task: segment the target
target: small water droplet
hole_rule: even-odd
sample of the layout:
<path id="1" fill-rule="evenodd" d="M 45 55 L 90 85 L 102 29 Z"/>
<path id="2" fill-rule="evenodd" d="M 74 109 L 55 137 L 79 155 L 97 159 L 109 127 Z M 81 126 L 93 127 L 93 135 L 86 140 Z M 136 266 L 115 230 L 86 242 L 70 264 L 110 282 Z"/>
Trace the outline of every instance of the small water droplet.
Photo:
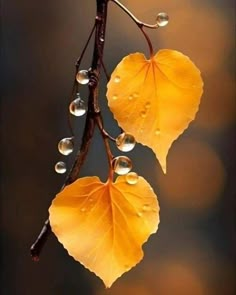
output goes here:
<path id="1" fill-rule="evenodd" d="M 128 265 L 124 265 L 125 270 L 128 271 L 131 267 Z"/>
<path id="2" fill-rule="evenodd" d="M 141 117 L 144 118 L 148 115 L 147 114 L 146 111 L 142 111 L 141 113 Z"/>
<path id="3" fill-rule="evenodd" d="M 77 73 L 76 78 L 77 82 L 84 85 L 89 83 L 89 78 L 88 71 L 86 70 L 81 70 Z"/>
<path id="4" fill-rule="evenodd" d="M 86 208 L 84 207 L 80 209 L 81 212 L 85 212 L 86 210 Z"/>
<path id="5" fill-rule="evenodd" d="M 112 162 L 112 165 L 115 172 L 119 175 L 124 175 L 128 173 L 132 168 L 132 163 L 130 159 L 128 157 L 124 156 L 119 156 L 115 158 L 114 158 Z"/>
<path id="6" fill-rule="evenodd" d="M 55 171 L 59 174 L 63 174 L 65 173 L 67 169 L 66 168 L 66 164 L 64 162 L 60 161 L 56 163 L 54 169 L 55 167 Z"/>
<path id="7" fill-rule="evenodd" d="M 116 76 L 114 79 L 115 84 L 116 83 L 119 83 L 120 81 L 120 76 Z"/>
<path id="8" fill-rule="evenodd" d="M 133 92 L 133 97 L 136 98 L 140 95 L 138 94 L 140 93 L 136 92 L 134 94 Z"/>
<path id="9" fill-rule="evenodd" d="M 144 129 L 142 128 L 140 128 L 139 132 L 142 133 L 144 132 Z"/>
<path id="10" fill-rule="evenodd" d="M 156 129 L 155 131 L 155 135 L 160 135 L 160 129 Z"/>
<path id="11" fill-rule="evenodd" d="M 85 114 L 86 112 L 86 106 L 84 101 L 80 98 L 77 98 L 73 101 L 72 101 L 69 107 L 69 110 L 72 115 L 77 116 L 81 116 Z"/>
<path id="12" fill-rule="evenodd" d="M 145 108 L 148 109 L 150 108 L 151 104 L 152 103 L 148 102 L 145 104 Z"/>
<path id="13" fill-rule="evenodd" d="M 103 37 L 100 37 L 100 41 L 103 42 L 105 41 Z"/>
<path id="14" fill-rule="evenodd" d="M 161 13 L 158 13 L 157 18 L 156 18 L 158 26 L 163 27 L 167 25 L 169 21 L 169 17 L 167 13 L 163 12 L 159 12 Z"/>
<path id="15" fill-rule="evenodd" d="M 114 100 L 115 100 L 119 97 L 117 95 L 113 95 L 112 98 Z"/>
<path id="16" fill-rule="evenodd" d="M 137 215 L 138 217 L 142 217 L 143 214 L 140 212 L 138 212 Z"/>
<path id="17" fill-rule="evenodd" d="M 74 148 L 74 142 L 73 137 L 69 137 L 71 138 L 63 138 L 58 144 L 58 149 L 60 153 L 64 155 L 68 155 L 72 153 Z"/>
<path id="18" fill-rule="evenodd" d="M 149 209 L 149 205 L 147 204 L 146 203 L 143 207 L 143 211 L 147 211 Z"/>
<path id="19" fill-rule="evenodd" d="M 138 174 L 134 172 L 131 172 L 127 174 L 126 177 L 126 181 L 127 183 L 132 185 L 137 183 L 138 182 L 138 178 L 139 178 Z"/>
<path id="20" fill-rule="evenodd" d="M 129 100 L 132 100 L 133 99 L 133 95 L 130 95 L 129 98 Z"/>
<path id="21" fill-rule="evenodd" d="M 134 136 L 128 133 L 121 133 L 116 139 L 116 145 L 118 149 L 124 152 L 128 152 L 132 150 L 135 146 L 136 142 Z"/>

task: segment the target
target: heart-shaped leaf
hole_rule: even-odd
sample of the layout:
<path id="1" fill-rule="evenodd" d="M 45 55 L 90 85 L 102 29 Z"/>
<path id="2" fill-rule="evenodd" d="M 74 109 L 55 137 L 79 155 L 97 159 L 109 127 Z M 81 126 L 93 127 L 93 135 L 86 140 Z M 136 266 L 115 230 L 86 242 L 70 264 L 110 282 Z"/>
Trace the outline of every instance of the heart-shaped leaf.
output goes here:
<path id="1" fill-rule="evenodd" d="M 137 141 L 151 148 L 159 161 L 164 172 L 166 172 L 166 159 L 169 149 L 174 141 L 188 126 L 190 122 L 194 119 L 199 106 L 200 100 L 203 90 L 203 83 L 198 68 L 191 61 L 188 57 L 177 51 L 164 49 L 160 51 L 148 61 L 142 53 L 136 53 L 126 56 L 118 65 L 112 74 L 108 86 L 107 96 L 109 106 L 120 127 L 125 131 L 130 133 L 135 137 Z"/>
<path id="2" fill-rule="evenodd" d="M 143 255 L 142 246 L 151 234 L 156 232 L 159 221 L 159 208 L 156 196 L 151 187 L 144 178 L 139 177 L 137 183 L 131 185 L 126 182 L 126 176 L 121 176 L 117 178 L 115 183 L 109 181 L 102 183 L 98 177 L 87 177 L 79 179 L 59 193 L 53 201 L 49 209 L 50 223 L 52 230 L 71 256 L 102 279 L 107 287 L 110 287 L 116 279 L 133 267 L 142 259 Z"/>

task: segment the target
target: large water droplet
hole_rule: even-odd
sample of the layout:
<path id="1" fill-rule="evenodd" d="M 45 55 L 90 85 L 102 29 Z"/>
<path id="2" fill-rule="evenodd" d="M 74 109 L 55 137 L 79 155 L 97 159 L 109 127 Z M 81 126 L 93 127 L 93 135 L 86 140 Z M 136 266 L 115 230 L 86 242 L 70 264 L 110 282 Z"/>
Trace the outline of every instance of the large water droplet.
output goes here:
<path id="1" fill-rule="evenodd" d="M 71 138 L 63 138 L 58 144 L 58 149 L 60 153 L 64 155 L 68 155 L 73 152 L 74 144 L 74 142 L 73 137 L 69 137 Z"/>
<path id="2" fill-rule="evenodd" d="M 124 152 L 128 152 L 132 150 L 135 146 L 136 142 L 134 136 L 128 133 L 121 133 L 116 139 L 116 145 L 118 149 Z"/>
<path id="3" fill-rule="evenodd" d="M 84 85 L 89 83 L 89 78 L 88 71 L 86 70 L 81 70 L 77 73 L 76 78 L 77 82 Z"/>
<path id="4" fill-rule="evenodd" d="M 131 172 L 127 174 L 126 177 L 126 182 L 129 184 L 133 185 L 137 183 L 138 182 L 138 178 L 139 178 L 138 174 L 134 172 Z"/>
<path id="5" fill-rule="evenodd" d="M 156 18 L 158 26 L 163 27 L 167 25 L 169 21 L 169 17 L 167 13 L 163 12 L 159 12 L 161 13 L 158 13 L 157 18 Z"/>
<path id="6" fill-rule="evenodd" d="M 60 161 L 56 163 L 55 166 L 55 171 L 60 174 L 64 174 L 66 171 L 66 164 L 64 162 Z"/>
<path id="7" fill-rule="evenodd" d="M 116 83 L 119 83 L 120 81 L 120 76 L 116 76 L 114 79 L 115 84 Z"/>
<path id="8" fill-rule="evenodd" d="M 112 164 L 113 168 L 116 173 L 120 175 L 124 175 L 128 173 L 132 168 L 132 163 L 130 159 L 128 157 L 124 156 L 119 156 L 115 158 L 114 157 Z"/>
<path id="9" fill-rule="evenodd" d="M 79 97 L 80 98 L 77 98 L 73 101 L 71 103 L 69 107 L 69 110 L 72 115 L 77 116 L 81 116 L 85 114 L 86 112 L 86 106 L 84 101 Z"/>

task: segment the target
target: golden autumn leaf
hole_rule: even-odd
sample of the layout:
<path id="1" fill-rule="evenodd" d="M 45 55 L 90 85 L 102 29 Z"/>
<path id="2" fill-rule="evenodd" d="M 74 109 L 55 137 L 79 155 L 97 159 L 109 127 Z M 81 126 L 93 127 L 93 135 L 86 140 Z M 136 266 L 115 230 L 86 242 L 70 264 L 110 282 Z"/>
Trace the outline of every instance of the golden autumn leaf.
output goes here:
<path id="1" fill-rule="evenodd" d="M 106 287 L 110 287 L 116 279 L 133 267 L 142 259 L 143 255 L 142 246 L 147 240 L 150 235 L 156 232 L 159 221 L 159 206 L 156 196 L 148 182 L 144 178 L 139 177 L 138 182 L 132 185 L 128 184 L 125 176 L 119 176 L 114 183 L 110 180 L 105 183 L 101 182 L 98 177 L 86 177 L 79 179 L 59 193 L 53 201 L 49 211 L 49 219 L 52 230 L 71 256 L 102 279 Z"/>
<path id="2" fill-rule="evenodd" d="M 154 152 L 161 165 L 162 169 L 166 174 L 166 159 L 169 149 L 174 141 L 188 126 L 190 122 L 194 119 L 199 106 L 200 100 L 203 90 L 203 84 L 199 70 L 188 57 L 177 51 L 165 49 L 160 51 L 148 61 L 142 53 L 136 53 L 126 56 L 118 65 L 112 74 L 108 86 L 107 96 L 109 106 L 120 127 L 125 131 L 131 133 L 135 137 L 137 141 L 151 148 Z"/>

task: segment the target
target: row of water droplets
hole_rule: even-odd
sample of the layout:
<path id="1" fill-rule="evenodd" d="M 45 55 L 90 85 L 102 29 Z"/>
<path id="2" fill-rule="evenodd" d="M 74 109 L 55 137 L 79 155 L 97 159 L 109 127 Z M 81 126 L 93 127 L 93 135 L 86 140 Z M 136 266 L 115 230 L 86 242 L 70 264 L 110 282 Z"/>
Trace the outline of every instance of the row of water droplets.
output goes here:
<path id="1" fill-rule="evenodd" d="M 70 103 L 69 107 L 69 111 L 71 115 L 78 117 L 82 116 L 86 113 L 87 109 L 84 100 L 81 99 L 80 94 L 78 91 L 76 94 L 76 98 Z M 68 137 L 61 139 L 58 144 L 58 149 L 61 154 L 65 156 L 67 156 L 73 152 L 74 148 L 74 137 Z M 76 78 L 77 82 L 82 85 L 85 85 L 89 83 L 89 75 L 87 70 L 81 70 L 77 72 Z M 67 170 L 65 161 L 60 161 L 55 164 L 55 171 L 60 174 L 64 174 Z"/>

